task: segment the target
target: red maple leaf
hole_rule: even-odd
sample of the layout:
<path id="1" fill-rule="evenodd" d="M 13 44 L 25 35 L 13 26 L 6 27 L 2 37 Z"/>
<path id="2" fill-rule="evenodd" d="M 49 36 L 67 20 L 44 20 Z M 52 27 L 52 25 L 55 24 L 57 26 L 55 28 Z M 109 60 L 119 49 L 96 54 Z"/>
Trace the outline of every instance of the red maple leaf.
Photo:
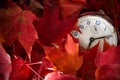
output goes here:
<path id="1" fill-rule="evenodd" d="M 12 64 L 12 72 L 10 76 L 10 80 L 29 80 L 27 79 L 31 76 L 29 76 L 30 74 L 30 70 L 28 66 L 27 66 L 22 58 L 18 57 L 17 57 L 13 59 Z"/>
<path id="2" fill-rule="evenodd" d="M 97 74 L 96 76 L 97 80 L 119 80 L 120 78 L 119 74 L 120 76 L 120 58 L 119 60 L 120 54 L 119 55 L 120 51 L 120 46 L 114 47 L 116 46 L 112 46 L 111 48 L 104 52 L 100 52 L 98 53 L 95 61 L 96 61 L 96 64 L 98 68 L 97 71 L 96 75 Z"/>
<path id="3" fill-rule="evenodd" d="M 80 77 L 83 80 L 92 80 L 96 78 L 96 80 L 120 80 L 120 76 L 119 78 L 120 72 L 120 58 L 119 60 L 120 54 L 120 46 L 116 47 L 114 46 L 109 49 L 110 45 L 105 41 L 103 52 L 97 52 L 98 50 L 98 45 L 97 45 L 93 48 L 87 51 L 83 49 L 83 53 L 79 52 L 79 43 L 75 43 L 69 34 L 67 37 L 67 34 L 73 29 L 75 29 L 75 24 L 79 16 L 79 13 L 83 13 L 80 10 L 87 7 L 88 10 L 97 11 L 102 9 L 109 18 L 113 21 L 116 28 L 118 28 L 120 24 L 120 9 L 119 11 L 120 5 L 119 0 L 0 0 L 0 43 L 7 43 L 7 46 L 10 45 L 11 50 L 9 51 L 8 48 L 3 48 L 2 44 L 1 46 L 0 44 L 0 80 L 10 80 L 22 80 L 26 80 L 43 79 L 44 76 L 46 80 L 81 80 Z M 39 35 L 39 39 L 42 44 L 39 44 L 35 42 L 38 37 Z M 26 52 L 31 62 L 28 63 L 26 57 Z M 35 14 L 34 14 L 29 10 L 33 9 L 33 13 L 35 10 Z M 6 53 L 7 51 L 10 53 L 10 56 Z M 11 55 L 12 61 L 12 65 L 10 57 Z M 59 71 L 63 72 L 63 74 L 59 73 Z M 16 4 L 12 3 L 16 1 L 17 2 Z M 40 15 L 36 14 L 40 12 L 41 12 Z M 39 11 L 39 9 L 44 9 L 41 11 Z M 40 16 L 41 17 L 36 17 L 36 15 Z M 33 24 L 33 20 L 34 22 L 35 20 L 34 25 Z M 11 66 L 12 66 L 12 70 L 11 71 Z M 78 78 L 76 78 L 76 74 L 77 76 Z M 15 57 L 18 56 L 20 57 Z"/>
<path id="4" fill-rule="evenodd" d="M 35 23 L 34 24 L 38 33 L 40 41 L 45 44 L 48 45 L 52 43 L 60 41 L 61 39 L 67 35 L 67 33 L 68 33 L 75 27 L 73 27 L 75 23 L 76 22 L 79 15 L 78 15 L 80 11 L 81 10 L 78 10 L 74 12 L 70 15 L 66 17 L 62 18 L 60 12 L 62 11 L 59 6 L 58 0 L 45 0 L 44 5 L 44 12 L 42 18 L 41 17 L 39 21 L 35 21 Z M 75 8 L 77 7 L 72 7 Z"/>
<path id="5" fill-rule="evenodd" d="M 40 43 L 39 45 L 36 41 L 33 46 L 32 52 L 31 55 L 31 63 L 29 63 L 29 64 L 31 68 L 42 76 L 44 77 L 47 73 L 52 72 L 50 71 L 53 71 L 48 69 L 52 69 L 53 65 L 53 64 L 49 62 L 50 61 L 45 58 L 45 54 L 43 49 L 40 45 Z"/>
<path id="6" fill-rule="evenodd" d="M 34 42 L 38 37 L 37 38 L 37 33 L 32 23 L 36 18 L 34 14 L 31 11 L 25 10 L 24 11 L 19 7 L 14 4 L 11 4 L 8 9 L 0 9 L 0 39 L 2 43 L 4 41 L 10 43 L 8 44 L 12 44 L 13 43 L 15 39 L 19 39 L 17 40 L 22 44 L 25 49 L 25 50 L 27 53 L 29 58 L 30 58 L 30 54 L 32 49 L 32 46 Z"/>
<path id="7" fill-rule="evenodd" d="M 84 53 L 83 64 L 81 68 L 77 71 L 77 75 L 83 79 L 84 80 L 94 80 L 95 78 L 95 71 L 97 67 L 96 67 L 95 63 L 95 59 L 97 54 L 99 42 L 98 44 L 89 50 L 85 50 Z"/>
<path id="8" fill-rule="evenodd" d="M 58 0 L 60 5 L 61 13 L 63 17 L 70 16 L 68 15 L 73 15 L 75 12 L 80 11 L 81 11 L 82 8 L 86 6 L 87 8 L 86 0 Z"/>
<path id="9" fill-rule="evenodd" d="M 10 74 L 12 70 L 12 68 L 10 67 L 12 67 L 11 63 L 11 59 L 9 55 L 8 55 L 0 43 L 0 79 L 5 80 L 9 80 Z"/>

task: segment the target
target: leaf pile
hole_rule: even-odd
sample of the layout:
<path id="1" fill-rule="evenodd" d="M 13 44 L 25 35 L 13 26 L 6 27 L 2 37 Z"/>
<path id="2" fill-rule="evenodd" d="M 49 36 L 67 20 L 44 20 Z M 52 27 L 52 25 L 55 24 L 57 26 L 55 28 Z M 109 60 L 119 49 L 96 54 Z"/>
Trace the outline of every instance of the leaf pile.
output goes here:
<path id="1" fill-rule="evenodd" d="M 98 49 L 98 45 L 95 46 L 89 50 L 82 49 L 81 51 L 80 47 L 80 45 L 77 40 L 76 42 L 74 39 L 70 34 L 70 32 L 74 29 L 76 29 L 75 24 L 82 13 L 91 11 L 92 12 L 96 12 L 100 10 L 104 11 L 105 14 L 112 20 L 116 30 L 119 32 L 120 28 L 120 9 L 119 11 L 120 5 L 120 1 L 118 0 L 0 0 L 0 80 L 120 80 L 120 76 L 119 78 L 120 72 L 120 59 L 119 61 L 120 53 L 120 47 L 119 40 L 118 41 L 118 45 L 116 46 L 109 46 L 106 41 L 104 48 L 104 52 L 100 52 Z M 118 33 L 118 40 L 120 37 Z"/>

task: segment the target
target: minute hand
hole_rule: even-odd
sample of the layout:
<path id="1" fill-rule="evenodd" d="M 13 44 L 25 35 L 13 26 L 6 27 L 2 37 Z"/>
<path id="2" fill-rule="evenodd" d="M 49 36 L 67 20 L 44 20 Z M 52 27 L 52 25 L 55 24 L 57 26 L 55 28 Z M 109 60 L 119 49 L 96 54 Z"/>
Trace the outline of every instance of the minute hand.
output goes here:
<path id="1" fill-rule="evenodd" d="M 109 38 L 113 36 L 111 35 L 105 35 L 107 36 L 103 36 L 99 37 L 93 39 L 97 40 L 96 39 L 106 38 L 110 39 Z"/>
<path id="2" fill-rule="evenodd" d="M 98 39 L 104 38 L 108 38 L 108 40 L 111 36 L 112 38 L 112 35 L 105 35 L 107 36 L 96 37 L 98 38 L 90 37 L 90 41 L 88 45 L 87 49 L 89 49 L 92 43 L 93 42 Z"/>

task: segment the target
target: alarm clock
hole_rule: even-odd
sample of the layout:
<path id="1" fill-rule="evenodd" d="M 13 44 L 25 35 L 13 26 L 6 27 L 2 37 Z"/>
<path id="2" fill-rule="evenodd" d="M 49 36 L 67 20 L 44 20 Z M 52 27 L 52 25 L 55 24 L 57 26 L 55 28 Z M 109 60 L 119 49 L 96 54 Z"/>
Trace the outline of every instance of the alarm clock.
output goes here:
<path id="1" fill-rule="evenodd" d="M 77 22 L 76 25 L 79 30 L 74 30 L 71 32 L 72 36 L 76 39 L 78 39 L 80 46 L 85 49 L 89 49 L 93 47 L 99 43 L 99 46 L 98 46 L 101 51 L 104 49 L 104 45 L 106 41 L 109 45 L 114 45 L 116 46 L 118 41 L 117 40 L 117 33 L 113 24 L 111 20 L 102 12 L 88 12 L 90 13 L 85 13 L 83 14 L 79 17 Z"/>

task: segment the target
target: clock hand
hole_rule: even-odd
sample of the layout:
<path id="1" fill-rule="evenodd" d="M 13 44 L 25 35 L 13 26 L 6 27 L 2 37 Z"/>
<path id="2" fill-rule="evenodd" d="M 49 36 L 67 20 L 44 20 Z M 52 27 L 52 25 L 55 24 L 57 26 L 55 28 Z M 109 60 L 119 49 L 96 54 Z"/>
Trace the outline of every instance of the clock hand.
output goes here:
<path id="1" fill-rule="evenodd" d="M 109 39 L 109 38 L 113 36 L 111 35 L 105 35 L 107 36 L 103 36 L 95 38 L 94 37 L 95 41 L 97 39 L 105 38 Z"/>
<path id="2" fill-rule="evenodd" d="M 98 39 L 105 38 L 109 39 L 111 36 L 112 38 L 112 36 L 115 32 L 115 31 L 110 35 L 108 35 L 95 38 L 93 39 Z"/>
<path id="3" fill-rule="evenodd" d="M 90 37 L 89 41 L 90 39 L 90 41 L 88 45 L 87 49 L 89 49 L 92 43 L 93 42 L 98 39 L 105 38 L 109 38 L 113 36 L 111 35 L 106 35 L 108 36 L 103 36 L 95 38 L 94 37 Z"/>
<path id="4" fill-rule="evenodd" d="M 90 41 L 88 45 L 87 49 L 89 49 L 92 43 L 93 41 L 94 43 L 95 38 L 94 37 L 90 37 L 89 41 L 90 39 Z"/>

